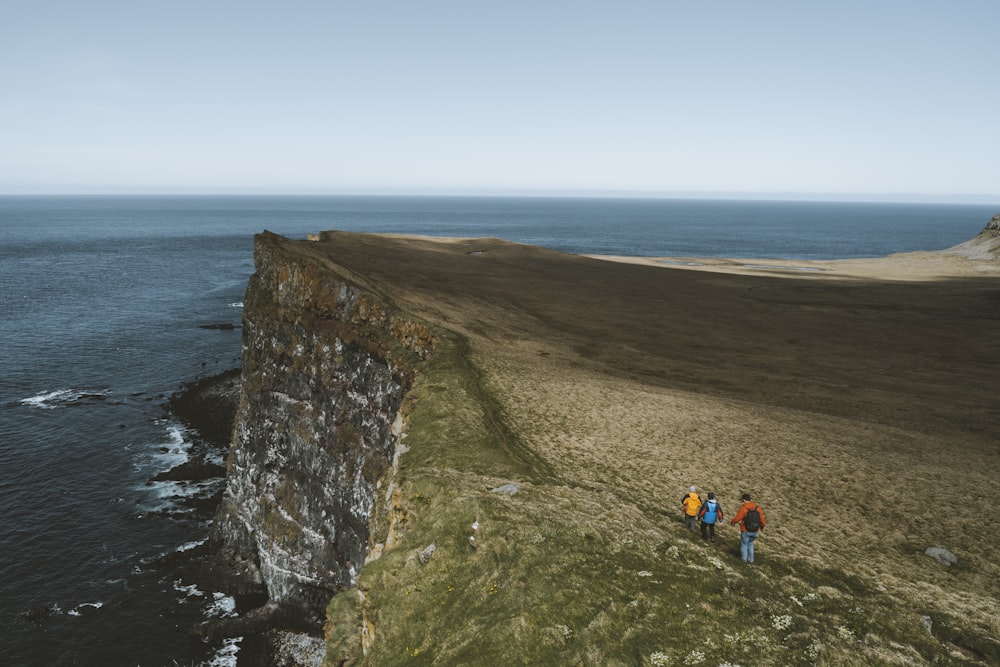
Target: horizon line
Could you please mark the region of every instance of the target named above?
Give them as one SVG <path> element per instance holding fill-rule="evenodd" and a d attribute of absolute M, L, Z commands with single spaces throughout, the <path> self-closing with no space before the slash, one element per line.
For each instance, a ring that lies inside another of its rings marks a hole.
<path fill-rule="evenodd" d="M 755 201 L 800 201 L 858 203 L 926 203 L 982 205 L 1000 205 L 1000 194 L 958 193 L 949 194 L 826 192 L 750 191 L 653 191 L 649 190 L 528 188 L 310 188 L 199 188 L 166 186 L 161 188 L 97 187 L 0 189 L 0 197 L 23 197 L 42 196 L 65 197 L 82 196 L 134 196 L 277 197 L 422 197 L 581 198 L 662 199 Z"/>

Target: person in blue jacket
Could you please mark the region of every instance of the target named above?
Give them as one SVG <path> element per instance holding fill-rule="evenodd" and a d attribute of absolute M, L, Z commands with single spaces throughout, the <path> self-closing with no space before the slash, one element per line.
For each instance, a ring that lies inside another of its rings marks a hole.
<path fill-rule="evenodd" d="M 707 496 L 707 500 L 701 505 L 698 512 L 698 516 L 701 522 L 700 525 L 701 534 L 704 539 L 713 543 L 715 538 L 715 528 L 716 524 L 723 521 L 723 511 L 714 494 L 710 492 Z"/>

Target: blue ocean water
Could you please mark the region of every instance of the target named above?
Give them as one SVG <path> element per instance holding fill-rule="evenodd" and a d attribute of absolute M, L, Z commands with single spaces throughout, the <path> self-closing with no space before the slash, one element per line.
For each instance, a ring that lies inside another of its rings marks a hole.
<path fill-rule="evenodd" d="M 151 477 L 186 460 L 196 440 L 166 408 L 166 398 L 185 382 L 237 366 L 241 345 L 239 329 L 200 328 L 210 324 L 240 324 L 242 294 L 252 270 L 252 234 L 267 229 L 296 238 L 327 229 L 456 236 L 494 236 L 569 252 L 659 256 L 711 256 L 811 259 L 883 256 L 895 252 L 942 249 L 973 237 L 999 208 L 984 206 L 612 199 L 385 197 L 0 197 L 0 517 L 0 625 L 8 630 L 0 640 L 0 665 L 112 665 L 234 664 L 237 647 L 203 645 L 189 630 L 208 615 L 224 613 L 230 600 L 191 587 L 155 564 L 157 556 L 189 547 L 207 536 L 208 520 L 183 505 L 184 496 L 211 491 L 166 482 L 148 483 Z"/>

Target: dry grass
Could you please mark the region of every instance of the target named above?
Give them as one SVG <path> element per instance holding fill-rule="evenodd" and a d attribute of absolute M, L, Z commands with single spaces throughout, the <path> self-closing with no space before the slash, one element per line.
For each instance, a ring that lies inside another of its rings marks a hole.
<path fill-rule="evenodd" d="M 556 368 L 521 353 L 500 354 L 495 346 L 480 359 L 508 405 L 508 412 L 537 451 L 553 462 L 560 478 L 616 492 L 620 500 L 646 508 L 651 515 L 675 516 L 686 486 L 695 482 L 703 492 L 713 491 L 731 514 L 744 490 L 752 493 L 765 508 L 770 524 L 758 547 L 765 557 L 791 558 L 819 569 L 833 568 L 864 576 L 894 595 L 959 616 L 977 619 L 987 631 L 1000 615 L 1000 532 L 982 497 L 983 490 L 996 489 L 1000 450 L 985 451 L 977 440 L 949 439 L 946 456 L 928 456 L 941 450 L 941 438 L 883 426 L 660 389 L 576 369 Z M 949 572 L 921 554 L 926 546 L 945 546 L 961 556 L 962 565 Z M 729 529 L 727 543 L 737 540 L 736 529 Z"/>
<path fill-rule="evenodd" d="M 363 603 L 346 593 L 333 603 L 334 641 L 356 631 L 362 614 L 374 629 L 365 664 L 571 664 L 601 665 L 672 664 L 934 664 L 1000 663 L 996 618 L 1000 618 L 1000 525 L 989 504 L 1000 488 L 1000 416 L 993 397 L 1000 364 L 999 286 L 992 275 L 905 283 L 713 274 L 585 260 L 493 241 L 444 243 L 334 233 L 318 249 L 383 291 L 397 305 L 456 333 L 419 379 L 399 481 L 411 520 L 402 546 L 365 567 L 359 580 Z M 690 536 L 679 522 L 679 500 L 690 483 L 715 493 L 731 515 L 743 491 L 755 494 L 770 523 L 758 546 L 758 566 L 747 571 L 738 560 L 738 529 L 725 528 L 714 547 Z M 948 571 L 921 553 L 928 545 L 948 548 L 959 556 L 959 565 Z M 489 492 L 504 482 L 520 482 L 523 491 L 510 498 Z M 466 541 L 474 519 L 482 522 L 476 550 Z M 438 549 L 425 565 L 414 555 L 432 541 Z M 933 637 L 921 625 L 922 615 L 933 619 Z"/>

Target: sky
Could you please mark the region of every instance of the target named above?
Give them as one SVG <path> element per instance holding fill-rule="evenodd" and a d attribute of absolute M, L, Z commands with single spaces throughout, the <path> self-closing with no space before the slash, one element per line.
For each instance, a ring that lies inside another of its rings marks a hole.
<path fill-rule="evenodd" d="M 642 196 L 775 196 L 1000 203 L 1000 3 L 995 0 L 733 1 L 603 1 L 406 2 L 103 1 L 0 0 L 0 194 L 73 193 L 422 194 L 543 193 L 608 193 Z"/>

